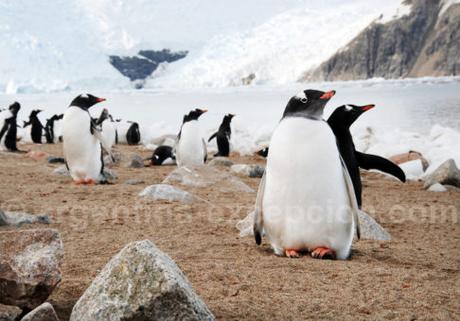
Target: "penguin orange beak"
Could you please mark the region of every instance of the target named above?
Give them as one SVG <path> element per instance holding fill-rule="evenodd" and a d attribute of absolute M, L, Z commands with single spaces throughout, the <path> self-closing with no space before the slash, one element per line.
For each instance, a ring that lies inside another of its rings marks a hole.
<path fill-rule="evenodd" d="M 371 105 L 366 105 L 361 107 L 362 112 L 363 111 L 367 111 L 375 107 L 375 105 L 373 104 L 369 104 Z"/>
<path fill-rule="evenodd" d="M 327 100 L 331 98 L 335 95 L 336 91 L 334 90 L 326 92 L 318 99 Z"/>
<path fill-rule="evenodd" d="M 208 112 L 208 109 L 199 109 L 203 112 L 201 113 L 205 113 Z"/>
<path fill-rule="evenodd" d="M 107 100 L 104 98 L 97 98 L 96 101 L 97 103 L 102 102 Z"/>

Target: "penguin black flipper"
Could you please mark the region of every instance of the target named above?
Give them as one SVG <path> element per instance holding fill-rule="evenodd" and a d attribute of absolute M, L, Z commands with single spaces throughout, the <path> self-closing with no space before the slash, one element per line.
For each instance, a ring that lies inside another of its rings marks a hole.
<path fill-rule="evenodd" d="M 363 153 L 356 151 L 355 153 L 358 164 L 359 167 L 367 170 L 371 169 L 375 169 L 389 174 L 397 178 L 402 182 L 406 181 L 405 173 L 403 171 L 400 167 L 389 160 L 379 156 L 368 154 Z"/>
<path fill-rule="evenodd" d="M 0 142 L 1 140 L 6 132 L 7 132 L 8 128 L 8 123 L 5 121 L 2 128 L 1 127 L 0 134 Z"/>
<path fill-rule="evenodd" d="M 212 134 L 208 140 L 208 142 L 209 142 L 217 136 L 218 132 L 215 132 L 213 135 Z"/>
<path fill-rule="evenodd" d="M 254 213 L 254 224 L 253 229 L 256 245 L 260 245 L 262 241 L 263 231 L 263 210 L 262 206 L 265 189 L 266 174 L 264 173 L 261 179 L 256 198 L 256 201 Z"/>
<path fill-rule="evenodd" d="M 348 171 L 348 169 L 344 160 L 340 155 L 340 160 L 341 162 L 343 175 L 347 192 L 349 199 L 350 209 L 352 213 L 352 218 L 354 222 L 357 239 L 359 240 L 361 236 L 360 229 L 360 225 L 358 213 L 359 211 L 359 205 L 356 196 L 353 183 Z"/>

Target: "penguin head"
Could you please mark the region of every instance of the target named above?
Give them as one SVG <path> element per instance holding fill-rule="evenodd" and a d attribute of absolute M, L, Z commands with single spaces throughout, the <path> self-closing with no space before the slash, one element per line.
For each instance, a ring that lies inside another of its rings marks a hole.
<path fill-rule="evenodd" d="M 17 114 L 19 111 L 21 107 L 19 103 L 17 102 L 15 102 L 9 106 L 9 108 L 10 112 L 14 115 L 18 115 Z"/>
<path fill-rule="evenodd" d="M 375 107 L 376 106 L 372 104 L 360 106 L 350 104 L 346 105 L 343 105 L 335 109 L 329 118 L 328 122 L 332 128 L 348 128 L 365 112 Z"/>
<path fill-rule="evenodd" d="M 191 111 L 190 111 L 188 115 L 184 115 L 183 123 L 194 120 L 198 120 L 198 119 L 200 116 L 208 111 L 207 109 L 201 109 L 197 108 Z"/>
<path fill-rule="evenodd" d="M 327 103 L 335 94 L 334 90 L 326 92 L 315 90 L 309 89 L 301 92 L 295 96 L 290 99 L 286 107 L 284 112 L 283 117 L 301 116 L 307 116 L 317 118 L 321 118 L 324 108 Z"/>
<path fill-rule="evenodd" d="M 225 115 L 223 120 L 223 124 L 230 124 L 233 117 L 236 117 L 234 116 L 236 115 L 232 114 L 228 113 L 230 114 Z"/>
<path fill-rule="evenodd" d="M 37 110 L 32 110 L 32 112 L 31 112 L 29 117 L 35 117 L 41 112 L 43 111 L 39 109 L 35 109 Z"/>
<path fill-rule="evenodd" d="M 101 102 L 105 101 L 107 99 L 97 97 L 90 94 L 81 94 L 75 98 L 74 99 L 71 103 L 70 106 L 80 107 L 81 108 L 85 110 L 87 110 L 94 105 Z"/>

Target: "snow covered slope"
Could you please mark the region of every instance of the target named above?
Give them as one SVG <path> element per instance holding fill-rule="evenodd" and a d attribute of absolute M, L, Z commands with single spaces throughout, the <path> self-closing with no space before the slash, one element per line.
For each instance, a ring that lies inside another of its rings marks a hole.
<path fill-rule="evenodd" d="M 330 0 L 233 0 L 189 0 L 185 1 L 155 0 L 45 0 L 41 1 L 19 0 L 1 0 L 0 8 L 0 92 L 37 92 L 73 89 L 106 89 L 131 88 L 131 84 L 108 63 L 108 54 L 129 55 L 140 49 L 155 49 L 190 50 L 190 56 L 179 63 L 172 64 L 161 70 L 162 77 L 152 79 L 149 86 L 190 87 L 240 85 L 241 78 L 251 73 L 256 73 L 255 83 L 289 83 L 297 80 L 301 72 L 320 63 L 355 36 L 363 28 L 382 13 L 391 18 L 400 6 L 400 0 L 354 0 L 350 1 Z"/>

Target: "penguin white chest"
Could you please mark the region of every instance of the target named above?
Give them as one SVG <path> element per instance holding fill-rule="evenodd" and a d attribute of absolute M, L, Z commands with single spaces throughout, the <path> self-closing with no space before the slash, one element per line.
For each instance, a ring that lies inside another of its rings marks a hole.
<path fill-rule="evenodd" d="M 338 258 L 345 259 L 348 255 L 353 236 L 353 222 L 350 208 L 349 199 L 339 155 L 334 135 L 326 122 L 298 117 L 291 117 L 282 120 L 273 134 L 270 145 L 270 150 L 267 161 L 265 189 L 263 199 L 263 225 L 272 246 L 277 253 L 283 253 L 284 249 L 312 250 L 318 247 L 328 247 L 335 250 Z"/>
<path fill-rule="evenodd" d="M 187 166 L 200 165 L 204 164 L 205 152 L 203 143 L 203 139 L 199 125 L 197 120 L 193 120 L 183 124 L 181 131 L 181 135 L 177 145 L 176 152 L 177 162 L 179 166 Z"/>
<path fill-rule="evenodd" d="M 65 113 L 63 119 L 62 128 L 64 156 L 70 171 L 71 176 L 75 180 L 84 180 L 91 179 L 97 181 L 99 178 L 102 166 L 101 153 L 101 148 L 100 143 L 94 135 L 92 135 L 90 130 L 91 122 L 90 115 L 85 111 L 77 107 L 69 107 Z"/>
<path fill-rule="evenodd" d="M 102 124 L 102 137 L 105 141 L 106 145 L 110 148 L 115 144 L 116 136 L 115 128 L 112 122 L 108 120 L 105 120 Z"/>

